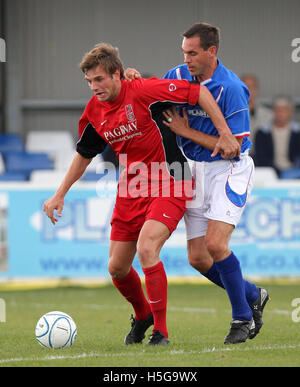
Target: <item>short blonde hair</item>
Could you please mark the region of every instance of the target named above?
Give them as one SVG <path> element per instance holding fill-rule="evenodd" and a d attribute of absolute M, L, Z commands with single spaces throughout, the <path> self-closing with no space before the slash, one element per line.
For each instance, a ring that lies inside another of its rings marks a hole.
<path fill-rule="evenodd" d="M 85 74 L 89 70 L 96 66 L 101 65 L 104 70 L 110 75 L 114 74 L 118 70 L 120 70 L 120 78 L 124 80 L 124 69 L 123 64 L 119 56 L 119 48 L 115 47 L 108 43 L 99 43 L 89 52 L 84 55 L 80 64 L 80 68 Z"/>

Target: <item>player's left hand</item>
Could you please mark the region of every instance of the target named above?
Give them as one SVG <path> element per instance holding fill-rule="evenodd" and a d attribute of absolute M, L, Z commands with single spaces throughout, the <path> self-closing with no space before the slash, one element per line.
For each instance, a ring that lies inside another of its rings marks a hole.
<path fill-rule="evenodd" d="M 133 68 L 127 68 L 124 72 L 125 79 L 130 82 L 135 79 L 140 79 L 141 77 L 141 76 L 140 72 Z"/>
<path fill-rule="evenodd" d="M 183 110 L 183 117 L 180 116 L 176 108 L 173 106 L 172 108 L 167 110 L 163 112 L 163 114 L 166 120 L 163 120 L 163 123 L 168 127 L 175 133 L 183 137 L 187 137 L 187 132 L 191 129 L 189 125 L 188 115 L 187 115 L 185 107 Z"/>
<path fill-rule="evenodd" d="M 240 156 L 241 146 L 233 134 L 229 133 L 225 133 L 220 136 L 211 156 L 212 157 L 216 156 L 219 152 L 221 154 L 222 158 L 227 159 L 231 159 Z"/>

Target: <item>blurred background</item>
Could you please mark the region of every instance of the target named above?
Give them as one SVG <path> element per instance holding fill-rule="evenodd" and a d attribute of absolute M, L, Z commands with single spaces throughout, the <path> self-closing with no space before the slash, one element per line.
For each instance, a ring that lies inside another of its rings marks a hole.
<path fill-rule="evenodd" d="M 77 135 L 78 120 L 91 94 L 78 67 L 83 55 L 97 43 L 104 41 L 118 47 L 125 67 L 134 67 L 144 74 L 161 77 L 171 68 L 182 63 L 181 33 L 194 23 L 201 21 L 217 25 L 221 30 L 221 44 L 218 56 L 222 63 L 243 79 L 251 93 L 250 105 L 253 147 L 252 152 L 257 168 L 255 187 L 251 200 L 232 241 L 243 265 L 244 272 L 249 275 L 278 276 L 296 276 L 300 275 L 300 125 L 300 0 L 251 0 L 188 0 L 184 2 L 177 0 L 132 0 L 107 2 L 103 0 L 0 0 L 0 234 L 0 279 L 43 277 L 107 277 L 107 260 L 109 237 L 109 220 L 114 201 L 116 175 L 109 176 L 100 166 L 104 160 L 116 162 L 110 152 L 93 162 L 81 180 L 68 195 L 63 218 L 55 229 L 43 215 L 41 210 L 43 201 L 53 194 L 73 156 Z M 164 257 L 169 275 L 196 276 L 186 260 L 184 224 L 181 224 L 166 246 Z"/>
<path fill-rule="evenodd" d="M 19 132 L 25 137 L 30 130 L 68 130 L 76 136 L 78 118 L 86 102 L 90 97 L 90 92 L 84 81 L 78 65 L 83 55 L 97 43 L 102 41 L 109 42 L 118 47 L 125 66 L 134 66 L 143 73 L 149 73 L 159 77 L 163 76 L 170 68 L 182 63 L 183 57 L 181 51 L 181 33 L 195 22 L 204 21 L 220 26 L 221 32 L 220 60 L 239 75 L 250 73 L 258 77 L 260 84 L 260 99 L 268 105 L 277 94 L 290 95 L 296 104 L 300 104 L 299 78 L 300 72 L 300 63 L 294 63 L 291 58 L 292 50 L 292 39 L 300 37 L 299 17 L 300 13 L 300 3 L 296 0 L 289 0 L 284 3 L 279 0 L 270 0 L 264 1 L 230 0 L 223 2 L 216 0 L 188 0 L 183 3 L 177 0 L 151 1 L 132 0 L 107 2 L 102 0 L 0 0 L 0 35 L 6 42 L 6 64 L 1 64 L 1 132 Z"/>

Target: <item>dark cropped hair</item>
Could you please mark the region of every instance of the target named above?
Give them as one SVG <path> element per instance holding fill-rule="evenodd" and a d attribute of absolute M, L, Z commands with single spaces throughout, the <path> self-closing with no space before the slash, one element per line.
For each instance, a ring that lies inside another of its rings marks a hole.
<path fill-rule="evenodd" d="M 220 39 L 220 30 L 219 28 L 214 26 L 207 23 L 195 23 L 182 34 L 182 36 L 186 38 L 190 38 L 195 36 L 199 36 L 201 41 L 201 47 L 205 50 L 212 46 L 216 46 L 217 51 L 218 51 Z"/>

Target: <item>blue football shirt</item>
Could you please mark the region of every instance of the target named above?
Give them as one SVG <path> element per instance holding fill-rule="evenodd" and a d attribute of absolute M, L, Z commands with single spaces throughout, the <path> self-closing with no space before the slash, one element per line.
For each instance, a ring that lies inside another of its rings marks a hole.
<path fill-rule="evenodd" d="M 252 144 L 248 137 L 250 133 L 250 121 L 248 105 L 249 99 L 249 91 L 245 84 L 231 70 L 227 69 L 218 59 L 218 65 L 212 77 L 201 84 L 206 86 L 214 97 L 220 108 L 232 133 L 237 137 L 243 137 L 241 152 L 245 152 Z M 198 105 L 194 106 L 188 105 L 186 109 L 188 114 L 190 125 L 192 128 L 208 134 L 217 136 L 219 135 L 210 118 L 202 108 Z M 191 159 L 197 161 L 206 161 L 208 162 L 222 159 L 220 153 L 213 158 L 211 156 L 212 151 L 205 148 L 195 143 L 188 139 L 178 136 L 178 141 L 186 156 Z M 164 78 L 169 79 L 185 79 L 191 81 L 195 81 L 188 70 L 187 65 L 183 64 L 176 67 L 168 71 Z"/>

